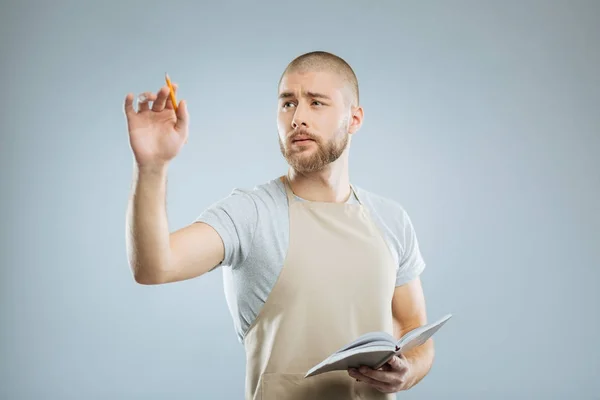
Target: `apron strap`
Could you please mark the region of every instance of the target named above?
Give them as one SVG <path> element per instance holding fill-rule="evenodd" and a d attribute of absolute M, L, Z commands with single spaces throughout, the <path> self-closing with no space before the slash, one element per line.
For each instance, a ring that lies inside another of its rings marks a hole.
<path fill-rule="evenodd" d="M 287 175 L 286 175 L 281 178 L 284 184 L 285 189 L 287 196 L 289 204 L 290 203 L 298 201 L 295 197 L 292 191 Z"/>
<path fill-rule="evenodd" d="M 350 184 L 350 185 L 352 192 L 357 200 L 357 201 L 360 205 L 364 205 L 363 204 L 354 186 L 355 185 Z"/>

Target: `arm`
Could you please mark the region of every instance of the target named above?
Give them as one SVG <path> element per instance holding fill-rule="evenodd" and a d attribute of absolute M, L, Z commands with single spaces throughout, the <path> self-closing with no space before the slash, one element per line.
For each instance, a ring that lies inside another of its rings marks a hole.
<path fill-rule="evenodd" d="M 432 366 L 434 352 L 432 338 L 428 341 L 404 354 L 395 356 L 382 367 L 377 370 L 364 366 L 358 369 L 350 368 L 348 374 L 358 380 L 364 382 L 385 393 L 394 393 L 412 388 L 424 378 Z M 396 287 L 392 302 L 392 310 L 395 336 L 399 339 L 402 335 L 412 329 L 426 324 L 425 302 L 420 279 L 418 277 L 408 282 Z"/>
<path fill-rule="evenodd" d="M 224 247 L 217 232 L 205 224 L 195 224 L 173 233 L 169 233 L 166 209 L 166 191 L 167 171 L 169 163 L 179 152 L 189 136 L 189 118 L 186 101 L 182 100 L 176 110 L 172 103 L 168 101 L 170 88 L 166 84 L 156 93 L 146 92 L 138 96 L 138 110 L 134 109 L 134 94 L 128 93 L 125 98 L 124 111 L 126 117 L 130 144 L 134 158 L 134 167 L 132 192 L 127 205 L 126 226 L 126 247 L 129 265 L 137 282 L 144 284 L 156 284 L 187 279 L 203 274 L 215 266 L 223 259 Z M 175 93 L 178 85 L 174 83 Z"/>
<path fill-rule="evenodd" d="M 420 250 L 415 230 L 408 214 L 401 207 L 396 209 L 398 214 L 397 223 L 395 230 L 398 240 L 394 244 L 398 250 L 400 257 L 396 280 L 396 284 L 391 304 L 394 329 L 394 336 L 398 339 L 407 332 L 427 323 L 425 301 L 420 276 L 425 266 Z M 359 370 L 351 369 L 350 375 L 368 384 L 385 393 L 394 393 L 412 388 L 422 380 L 428 373 L 433 363 L 434 353 L 433 342 L 431 338 L 426 342 L 399 356 L 394 356 L 382 367 L 377 370 L 363 366 Z"/>
<path fill-rule="evenodd" d="M 224 246 L 218 233 L 209 225 L 202 223 L 195 223 L 169 234 L 168 222 L 165 203 L 166 199 L 167 166 L 142 168 L 134 163 L 134 173 L 132 191 L 128 204 L 126 224 L 126 243 L 129 264 L 136 282 L 143 284 L 158 284 L 183 280 L 199 276 L 214 268 L 224 258 Z"/>
<path fill-rule="evenodd" d="M 420 278 L 416 278 L 406 284 L 396 287 L 392 302 L 392 308 L 395 336 L 399 339 L 402 335 L 411 330 L 427 323 L 425 300 Z M 403 355 L 408 365 L 408 372 L 404 380 L 401 390 L 407 390 L 420 382 L 428 373 L 432 367 L 434 356 L 434 349 L 433 340 L 431 337 L 427 342 L 409 351 Z"/>

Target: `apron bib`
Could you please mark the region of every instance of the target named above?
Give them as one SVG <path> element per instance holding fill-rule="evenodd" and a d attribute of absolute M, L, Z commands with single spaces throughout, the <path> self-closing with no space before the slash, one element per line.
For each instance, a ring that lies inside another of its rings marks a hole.
<path fill-rule="evenodd" d="M 391 304 L 395 286 L 396 267 L 392 256 L 383 238 L 352 187 L 359 204 L 302 201 L 296 199 L 286 178 L 282 178 L 285 185 L 289 206 L 289 246 L 284 264 L 276 283 L 258 315 L 249 328 L 244 338 L 246 354 L 246 400 L 314 400 L 395 399 L 395 394 L 384 394 L 349 376 L 347 371 L 335 371 L 307 378 L 303 378 L 307 371 L 335 351 L 361 335 L 373 331 L 383 331 L 393 334 L 393 328 Z"/>

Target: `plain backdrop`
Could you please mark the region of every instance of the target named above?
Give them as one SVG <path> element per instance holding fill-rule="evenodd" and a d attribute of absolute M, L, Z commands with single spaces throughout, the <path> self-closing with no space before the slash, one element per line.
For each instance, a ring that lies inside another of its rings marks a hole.
<path fill-rule="evenodd" d="M 309 50 L 328 50 L 343 57 L 356 69 L 366 118 L 350 149 L 352 183 L 401 203 L 412 217 L 428 267 L 422 276 L 430 321 L 450 311 L 455 316 L 436 336 L 436 360 L 429 376 L 398 399 L 600 399 L 600 297 L 597 288 L 600 278 L 600 1 L 405 1 L 201 2 L 165 1 L 79 2 L 33 0 L 0 2 L 1 105 L 0 399 L 243 399 L 245 354 L 236 338 L 223 293 L 221 270 L 187 282 L 149 287 L 133 282 L 125 251 L 125 212 L 131 184 L 132 160 L 122 108 L 125 93 L 160 89 L 166 72 L 180 85 L 179 98 L 188 100 L 191 117 L 190 141 L 170 167 L 167 208 L 171 231 L 191 223 L 202 210 L 239 187 L 249 188 L 285 173 L 286 165 L 278 149 L 276 122 L 276 84 L 288 61 Z"/>

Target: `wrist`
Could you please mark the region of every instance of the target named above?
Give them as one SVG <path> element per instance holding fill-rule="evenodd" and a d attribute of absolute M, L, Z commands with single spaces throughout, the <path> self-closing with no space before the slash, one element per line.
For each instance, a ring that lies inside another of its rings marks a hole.
<path fill-rule="evenodd" d="M 417 375 L 417 371 L 418 369 L 414 357 L 406 357 L 406 373 L 404 381 L 401 390 L 408 390 L 414 386 L 418 380 Z"/>
<path fill-rule="evenodd" d="M 134 162 L 134 166 L 136 174 L 151 175 L 158 175 L 158 176 L 166 174 L 168 167 L 168 163 L 163 162 L 149 163 L 142 163 Z"/>
<path fill-rule="evenodd" d="M 432 341 L 425 344 L 408 352 L 405 356 L 407 370 L 403 386 L 403 390 L 407 390 L 418 384 L 429 372 L 432 366 L 434 355 Z"/>

